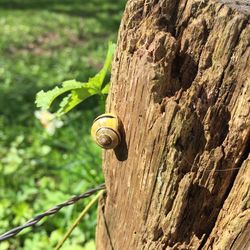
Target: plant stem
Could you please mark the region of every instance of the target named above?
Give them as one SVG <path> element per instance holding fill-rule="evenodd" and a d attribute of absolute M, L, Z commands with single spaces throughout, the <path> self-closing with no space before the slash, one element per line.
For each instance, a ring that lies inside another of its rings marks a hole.
<path fill-rule="evenodd" d="M 66 233 L 63 238 L 57 245 L 54 249 L 55 250 L 59 250 L 63 245 L 67 239 L 71 234 L 72 232 L 80 222 L 80 221 L 86 214 L 91 207 L 98 201 L 99 197 L 103 194 L 105 190 L 101 190 L 88 204 L 83 210 L 72 225 L 70 227 Z"/>

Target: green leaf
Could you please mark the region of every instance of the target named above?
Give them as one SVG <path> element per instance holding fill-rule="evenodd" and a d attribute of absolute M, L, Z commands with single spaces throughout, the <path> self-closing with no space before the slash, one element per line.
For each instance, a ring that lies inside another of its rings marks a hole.
<path fill-rule="evenodd" d="M 43 90 L 38 93 L 37 94 L 35 104 L 36 102 L 37 107 L 39 107 L 43 109 L 49 109 L 54 100 L 59 96 L 73 89 L 79 88 L 84 84 L 80 82 L 78 82 L 75 80 L 64 81 L 61 88 L 57 87 L 49 91 L 45 92 Z"/>
<path fill-rule="evenodd" d="M 103 67 L 98 74 L 97 74 L 92 78 L 90 78 L 88 82 L 92 87 L 97 89 L 100 90 L 105 87 L 103 83 L 105 78 L 105 77 L 110 70 L 113 56 L 115 49 L 116 45 L 110 42 L 109 44 L 108 51 L 106 57 L 105 62 Z"/>
<path fill-rule="evenodd" d="M 85 87 L 76 90 L 73 90 L 70 95 L 69 95 L 65 98 L 63 100 L 60 104 L 60 108 L 57 112 L 57 115 L 60 116 L 68 112 L 83 101 L 89 97 L 93 95 L 93 94 L 90 93 L 88 88 L 83 88 Z"/>
<path fill-rule="evenodd" d="M 108 94 L 109 92 L 110 87 L 110 83 L 107 83 L 104 88 L 103 88 L 101 92 L 103 93 L 101 94 Z"/>
<path fill-rule="evenodd" d="M 84 83 L 73 80 L 63 82 L 62 86 L 61 88 L 57 87 L 47 92 L 41 91 L 37 94 L 36 103 L 37 107 L 44 109 L 49 109 L 54 100 L 61 95 L 65 93 L 70 91 L 70 93 L 61 101 L 59 109 L 56 114 L 60 116 L 68 112 L 73 108 L 89 97 L 97 94 L 102 95 L 107 94 L 109 89 L 109 83 L 105 84 L 104 83 L 105 78 L 111 67 L 112 59 L 115 48 L 115 44 L 109 43 L 108 51 L 106 57 L 105 62 L 102 69 L 93 77 L 89 79 L 87 83 Z"/>

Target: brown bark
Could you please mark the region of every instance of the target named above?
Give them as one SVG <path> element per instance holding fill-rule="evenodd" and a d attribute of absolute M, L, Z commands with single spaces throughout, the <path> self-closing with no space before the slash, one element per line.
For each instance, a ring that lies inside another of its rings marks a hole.
<path fill-rule="evenodd" d="M 250 5 L 248 1 L 206 0 L 201 1 L 189 0 L 130 0 L 127 5 L 119 33 L 118 46 L 113 64 L 111 92 L 108 101 L 107 110 L 115 113 L 121 118 L 123 125 L 123 142 L 117 150 L 104 152 L 104 172 L 108 195 L 100 202 L 97 232 L 97 249 L 101 250 L 167 249 L 250 249 L 250 163 L 249 154 L 250 116 L 249 112 L 250 94 Z"/>

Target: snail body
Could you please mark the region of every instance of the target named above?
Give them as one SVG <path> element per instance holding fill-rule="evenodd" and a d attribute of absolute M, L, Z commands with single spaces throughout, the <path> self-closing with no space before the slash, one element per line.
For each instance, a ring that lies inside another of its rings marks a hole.
<path fill-rule="evenodd" d="M 118 145 L 121 141 L 120 131 L 119 130 L 120 126 L 120 122 L 119 118 L 115 115 L 111 113 L 107 113 L 97 117 L 94 121 L 91 129 L 91 133 L 92 137 L 97 144 L 101 147 L 105 149 L 113 149 L 118 146 Z"/>

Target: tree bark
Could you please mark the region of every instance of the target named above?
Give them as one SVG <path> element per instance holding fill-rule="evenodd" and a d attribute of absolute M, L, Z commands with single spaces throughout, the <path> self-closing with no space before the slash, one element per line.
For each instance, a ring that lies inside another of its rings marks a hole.
<path fill-rule="evenodd" d="M 108 194 L 100 201 L 97 230 L 97 250 L 172 249 L 250 249 L 250 160 L 249 156 L 250 132 L 250 5 L 248 0 L 235 1 L 231 0 L 130 0 L 127 4 L 119 33 L 118 46 L 113 63 L 112 76 L 112 85 L 108 100 L 107 111 L 116 113 L 122 121 L 122 143 L 117 149 L 104 152 L 104 163 L 103 167 Z"/>

